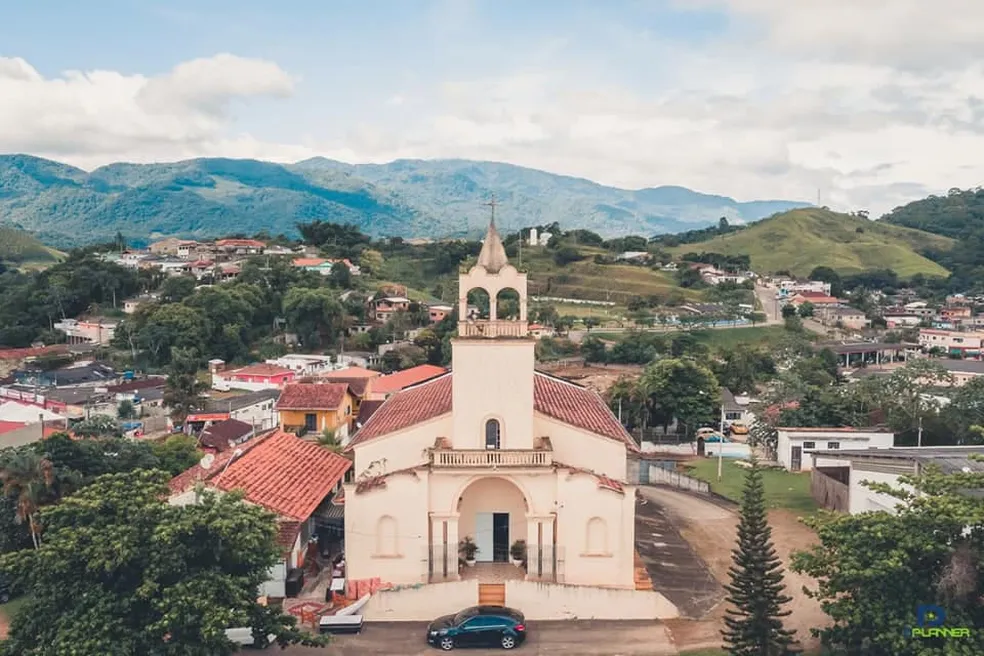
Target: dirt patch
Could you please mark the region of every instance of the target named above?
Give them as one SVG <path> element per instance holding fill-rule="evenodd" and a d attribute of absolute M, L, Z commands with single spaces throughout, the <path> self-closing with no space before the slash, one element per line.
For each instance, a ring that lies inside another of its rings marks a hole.
<path fill-rule="evenodd" d="M 603 395 L 621 376 L 637 376 L 641 374 L 643 367 L 634 365 L 588 366 L 577 365 L 575 366 L 565 366 L 553 367 L 541 366 L 540 368 L 555 376 L 561 377 L 593 390 Z"/>
<path fill-rule="evenodd" d="M 8 619 L 4 613 L 0 610 L 0 640 L 4 640 L 8 637 L 9 633 L 9 623 Z"/>
<path fill-rule="evenodd" d="M 644 488 L 643 492 L 648 498 L 662 506 L 683 537 L 706 564 L 717 580 L 723 584 L 729 582 L 728 569 L 731 565 L 738 518 L 737 514 L 699 497 L 661 488 Z M 802 591 L 804 584 L 812 589 L 816 585 L 811 578 L 789 571 L 790 552 L 806 548 L 817 541 L 815 533 L 800 522 L 794 513 L 783 509 L 770 511 L 769 516 L 775 548 L 785 566 L 786 594 L 793 598 L 787 607 L 793 613 L 784 621 L 787 628 L 795 629 L 803 647 L 810 649 L 818 647 L 820 643 L 811 636 L 809 629 L 826 625 L 830 620 L 816 601 L 809 598 Z M 723 627 L 725 604 L 721 602 L 698 621 L 674 620 L 666 623 L 679 648 L 700 648 L 720 644 L 720 631 Z"/>

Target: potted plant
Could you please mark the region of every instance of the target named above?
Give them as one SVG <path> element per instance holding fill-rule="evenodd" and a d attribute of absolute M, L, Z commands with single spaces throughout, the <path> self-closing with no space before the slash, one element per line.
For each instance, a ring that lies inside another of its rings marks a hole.
<path fill-rule="evenodd" d="M 475 565 L 476 560 L 476 555 L 479 550 L 478 546 L 470 536 L 466 536 L 459 542 L 459 554 L 465 561 L 466 565 L 470 567 Z"/>
<path fill-rule="evenodd" d="M 527 557 L 527 545 L 525 540 L 519 539 L 512 544 L 510 550 L 510 556 L 512 564 L 516 566 L 523 566 Z"/>

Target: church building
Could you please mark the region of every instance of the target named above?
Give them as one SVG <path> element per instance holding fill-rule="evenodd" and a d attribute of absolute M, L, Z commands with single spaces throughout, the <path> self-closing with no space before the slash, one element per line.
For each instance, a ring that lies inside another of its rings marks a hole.
<path fill-rule="evenodd" d="M 510 265 L 493 217 L 476 265 L 459 277 L 459 319 L 457 336 L 453 338 L 451 372 L 406 388 L 391 396 L 356 433 L 347 448 L 354 459 L 355 478 L 345 489 L 345 552 L 349 579 L 377 578 L 392 584 L 425 584 L 488 576 L 558 584 L 634 589 L 635 486 L 625 483 L 627 458 L 638 447 L 597 393 L 535 369 L 535 340 L 528 332 L 527 276 Z M 479 288 L 489 297 L 488 318 L 467 319 L 468 293 Z M 504 290 L 513 290 L 519 297 L 518 318 L 500 318 L 497 313 Z M 473 556 L 460 546 L 464 541 L 478 547 Z"/>

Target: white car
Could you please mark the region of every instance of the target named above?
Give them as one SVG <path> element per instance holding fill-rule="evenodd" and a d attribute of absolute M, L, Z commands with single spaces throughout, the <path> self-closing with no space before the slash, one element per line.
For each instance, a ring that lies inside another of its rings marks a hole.
<path fill-rule="evenodd" d="M 265 648 L 271 644 L 276 639 L 275 635 L 271 634 L 267 636 L 267 640 L 265 645 L 257 645 L 253 633 L 253 629 L 249 627 L 228 628 L 225 632 L 228 639 L 237 645 L 250 647 Z"/>

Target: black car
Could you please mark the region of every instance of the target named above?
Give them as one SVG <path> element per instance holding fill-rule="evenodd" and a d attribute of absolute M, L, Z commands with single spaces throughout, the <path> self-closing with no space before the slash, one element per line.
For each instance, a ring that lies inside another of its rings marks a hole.
<path fill-rule="evenodd" d="M 527 636 L 525 618 L 521 612 L 509 608 L 493 606 L 475 606 L 463 610 L 456 614 L 440 617 L 431 622 L 427 631 L 427 643 L 449 652 L 458 647 L 486 647 L 499 646 L 505 649 L 512 649 L 522 644 Z"/>

